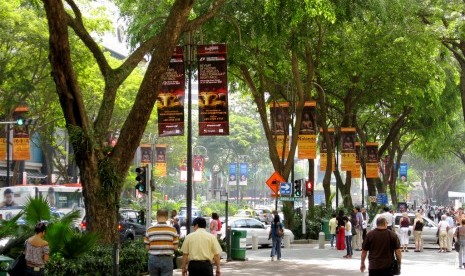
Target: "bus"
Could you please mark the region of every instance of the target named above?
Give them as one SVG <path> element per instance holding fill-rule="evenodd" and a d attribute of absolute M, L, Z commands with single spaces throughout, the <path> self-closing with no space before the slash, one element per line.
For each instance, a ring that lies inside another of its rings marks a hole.
<path fill-rule="evenodd" d="M 80 209 L 80 210 L 84 209 L 84 202 L 82 192 L 82 187 L 80 183 L 69 183 L 71 184 L 51 185 L 18 185 L 0 188 L 0 219 L 4 219 L 6 220 L 10 219 L 21 211 L 26 203 L 29 197 L 36 198 L 40 196 L 47 199 L 51 208 L 55 212 L 60 212 L 65 214 L 73 210 Z M 12 203 L 6 204 L 7 193 L 12 199 Z"/>

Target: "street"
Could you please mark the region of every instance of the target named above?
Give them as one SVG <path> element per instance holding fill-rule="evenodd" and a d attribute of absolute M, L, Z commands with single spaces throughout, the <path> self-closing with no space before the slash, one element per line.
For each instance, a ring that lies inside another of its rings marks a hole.
<path fill-rule="evenodd" d="M 292 244 L 290 248 L 282 248 L 282 260 L 272 262 L 269 257 L 271 249 L 265 248 L 253 251 L 249 249 L 246 253 L 247 261 L 236 261 L 226 262 L 223 258 L 221 267 L 222 275 L 240 275 L 244 276 L 251 275 L 290 275 L 294 276 L 305 275 L 325 275 L 329 276 L 336 275 L 368 275 L 367 271 L 363 274 L 359 271 L 361 251 L 354 251 L 353 259 L 345 259 L 341 257 L 347 252 L 330 249 L 327 244 L 325 249 L 318 249 L 318 244 Z M 413 252 L 413 250 L 403 253 L 401 275 L 437 275 L 437 273 L 448 276 L 459 275 L 465 275 L 465 271 L 458 268 L 457 252 L 443 253 L 437 253 L 437 249 L 426 249 L 422 252 Z M 181 269 L 176 269 L 174 275 L 181 275 Z M 366 265 L 368 268 L 368 260 L 366 260 Z"/>

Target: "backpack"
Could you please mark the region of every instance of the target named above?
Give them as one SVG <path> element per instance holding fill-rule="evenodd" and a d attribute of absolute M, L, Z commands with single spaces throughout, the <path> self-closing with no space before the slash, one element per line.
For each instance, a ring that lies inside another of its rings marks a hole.
<path fill-rule="evenodd" d="M 222 227 L 222 224 L 220 220 L 218 218 L 218 222 L 217 225 L 218 223 L 217 230 L 217 231 L 221 231 Z"/>

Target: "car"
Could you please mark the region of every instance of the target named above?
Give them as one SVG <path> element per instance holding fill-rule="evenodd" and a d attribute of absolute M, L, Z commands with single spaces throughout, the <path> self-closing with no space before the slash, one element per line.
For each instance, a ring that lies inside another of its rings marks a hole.
<path fill-rule="evenodd" d="M 259 216 L 254 210 L 250 209 L 239 209 L 235 215 L 233 216 L 236 217 L 243 217 L 254 218 L 258 219 L 259 217 Z"/>
<path fill-rule="evenodd" d="M 423 230 L 422 237 L 425 244 L 437 244 L 437 239 L 436 235 L 437 231 L 437 225 L 435 222 L 424 216 L 423 215 L 423 219 L 425 224 Z M 409 232 L 411 233 L 409 240 L 410 243 L 414 243 L 413 232 L 413 224 L 415 217 L 415 213 L 407 213 L 410 220 Z M 399 227 L 399 223 L 401 216 L 402 218 L 402 213 L 395 213 L 394 216 L 395 229 L 397 234 L 400 235 Z M 371 225 L 371 229 L 376 229 L 376 219 L 382 214 L 377 214 L 372 221 Z"/>
<path fill-rule="evenodd" d="M 146 232 L 146 225 L 142 224 L 140 220 L 139 211 L 134 210 L 130 209 L 120 209 L 119 214 L 120 214 L 120 218 L 118 226 L 118 231 L 120 236 L 120 240 L 122 243 L 128 241 L 133 241 L 137 237 L 144 237 Z M 85 216 L 80 223 L 81 231 L 84 232 L 87 230 L 87 220 Z"/>
<path fill-rule="evenodd" d="M 254 210 L 258 216 L 258 219 L 262 222 L 266 224 L 270 224 L 273 220 L 274 217 L 272 212 L 270 209 L 266 208 L 255 208 Z"/>
<path fill-rule="evenodd" d="M 180 226 L 186 226 L 187 212 L 187 207 L 183 206 L 184 207 L 181 207 L 179 212 L 178 214 L 179 222 Z M 191 223 L 192 225 L 192 221 L 197 217 L 202 216 L 202 214 L 201 210 L 195 207 L 192 207 L 191 214 Z"/>
<path fill-rule="evenodd" d="M 272 246 L 272 240 L 268 239 L 270 231 L 270 225 L 266 225 L 260 221 L 254 218 L 238 217 L 230 217 L 228 221 L 228 226 L 231 226 L 231 230 L 244 230 L 247 232 L 246 239 L 246 246 L 251 248 L 252 244 L 252 238 L 255 234 L 258 239 L 258 246 Z M 292 243 L 294 240 L 294 234 L 288 229 L 284 229 L 284 236 L 289 236 Z M 226 234 L 226 228 L 224 224 L 220 232 L 220 238 L 225 240 Z"/>

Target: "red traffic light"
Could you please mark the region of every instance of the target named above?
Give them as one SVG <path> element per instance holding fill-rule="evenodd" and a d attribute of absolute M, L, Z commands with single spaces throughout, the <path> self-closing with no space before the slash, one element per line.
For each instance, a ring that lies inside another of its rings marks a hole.
<path fill-rule="evenodd" d="M 313 182 L 311 181 L 306 181 L 305 184 L 306 188 L 306 192 L 307 196 L 311 195 L 313 192 Z"/>

